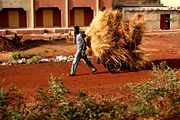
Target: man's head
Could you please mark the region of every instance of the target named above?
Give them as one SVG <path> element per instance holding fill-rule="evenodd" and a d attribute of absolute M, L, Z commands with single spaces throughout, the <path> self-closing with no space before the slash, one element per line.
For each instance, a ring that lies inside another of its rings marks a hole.
<path fill-rule="evenodd" d="M 78 34 L 79 32 L 79 27 L 77 26 L 74 27 L 75 34 Z"/>

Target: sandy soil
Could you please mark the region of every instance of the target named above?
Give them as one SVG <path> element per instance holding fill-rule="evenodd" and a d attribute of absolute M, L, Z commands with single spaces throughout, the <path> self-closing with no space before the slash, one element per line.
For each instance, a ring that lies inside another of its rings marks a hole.
<path fill-rule="evenodd" d="M 90 74 L 91 70 L 81 61 L 78 67 L 77 72 L 77 76 L 71 77 L 66 76 L 70 71 L 71 66 L 72 62 L 44 63 L 38 64 L 20 65 L 4 66 L 0 66 L 0 81 L 5 80 L 3 87 L 6 87 L 12 83 L 16 86 L 18 86 L 20 91 L 29 99 L 29 101 L 35 100 L 36 92 L 36 87 L 48 88 L 48 83 L 46 80 L 47 77 L 50 77 L 50 74 L 59 77 L 63 74 L 63 79 L 66 83 L 65 86 L 70 89 L 72 95 L 76 95 L 82 89 L 86 91 L 87 93 L 99 96 L 100 97 L 115 97 L 121 95 L 119 87 L 131 82 L 136 83 L 143 79 L 151 78 L 151 70 L 144 70 L 136 72 L 123 72 L 116 74 L 112 74 L 107 71 L 102 65 L 96 64 L 96 58 L 90 59 L 98 70 L 96 74 Z M 167 61 L 168 65 L 173 68 L 180 68 L 180 31 L 174 32 L 162 32 L 154 34 L 155 33 L 146 33 L 140 46 L 141 48 L 153 62 L 158 63 L 163 61 Z M 47 54 L 45 55 L 49 57 L 53 57 L 59 55 L 65 55 L 67 56 L 75 53 L 76 49 L 76 45 L 70 43 L 66 43 L 64 40 L 60 41 L 48 42 L 37 39 L 28 43 L 29 47 L 26 51 L 29 52 Z M 0 53 L 0 60 L 8 60 L 12 52 L 6 53 Z M 51 49 L 57 49 L 57 52 L 53 53 Z M 43 50 L 48 50 L 48 53 L 44 53 Z"/>

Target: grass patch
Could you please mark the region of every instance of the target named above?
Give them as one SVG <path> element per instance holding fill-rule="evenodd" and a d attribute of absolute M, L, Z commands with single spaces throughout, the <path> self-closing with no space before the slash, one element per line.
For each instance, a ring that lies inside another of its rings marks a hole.
<path fill-rule="evenodd" d="M 23 52 L 21 55 L 22 58 L 26 58 L 27 59 L 32 57 L 36 55 L 33 53 Z"/>
<path fill-rule="evenodd" d="M 39 61 L 41 58 L 41 56 L 37 55 L 38 56 L 33 56 L 31 59 L 30 58 L 28 63 L 30 64 L 35 63 L 39 63 Z"/>
<path fill-rule="evenodd" d="M 52 49 L 52 53 L 58 52 L 57 51 L 57 49 Z"/>

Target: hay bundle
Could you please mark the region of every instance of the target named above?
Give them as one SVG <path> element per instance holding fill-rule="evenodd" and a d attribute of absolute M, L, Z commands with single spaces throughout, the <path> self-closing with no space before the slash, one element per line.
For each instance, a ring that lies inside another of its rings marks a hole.
<path fill-rule="evenodd" d="M 91 24 L 89 29 L 86 32 L 87 38 L 86 36 L 87 48 L 87 54 L 90 55 L 94 55 L 98 57 L 104 62 L 106 63 L 106 62 L 110 61 L 116 65 L 120 65 L 121 67 L 124 63 L 127 64 L 130 68 L 131 69 L 137 69 L 139 70 L 145 67 L 149 61 L 145 56 L 144 54 L 138 46 L 141 42 L 144 31 L 144 25 L 143 21 L 130 20 L 128 21 L 123 20 L 123 12 L 118 11 L 106 10 L 102 12 L 99 12 L 98 14 L 93 20 Z"/>

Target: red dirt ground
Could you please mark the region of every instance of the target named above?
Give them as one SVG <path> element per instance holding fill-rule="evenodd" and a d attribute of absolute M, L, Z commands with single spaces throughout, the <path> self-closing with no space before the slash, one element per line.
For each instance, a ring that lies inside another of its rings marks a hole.
<path fill-rule="evenodd" d="M 48 88 L 48 83 L 46 80 L 47 76 L 49 78 L 51 73 L 55 76 L 59 77 L 63 74 L 63 79 L 66 83 L 65 86 L 70 89 L 72 95 L 76 95 L 82 89 L 88 93 L 94 95 L 98 95 L 99 97 L 103 97 L 107 98 L 119 96 L 120 95 L 120 91 L 119 87 L 131 82 L 136 83 L 143 79 L 151 78 L 150 74 L 151 70 L 144 70 L 136 72 L 123 72 L 116 74 L 111 74 L 101 65 L 96 64 L 96 58 L 90 59 L 98 70 L 96 74 L 90 74 L 91 70 L 81 61 L 78 67 L 77 72 L 77 76 L 71 77 L 66 76 L 70 71 L 71 65 L 72 63 L 63 62 L 34 64 L 24 65 L 0 66 L 0 81 L 5 80 L 3 87 L 6 87 L 12 83 L 16 86 L 18 86 L 21 93 L 23 93 L 30 101 L 35 100 L 36 92 L 36 87 Z M 159 63 L 163 61 L 167 61 L 168 65 L 173 68 L 180 68 L 180 30 L 175 32 L 168 32 L 148 33 L 144 36 L 141 47 L 150 59 L 155 63 Z M 48 43 L 42 43 L 39 41 L 36 46 L 34 46 L 25 51 L 28 51 L 26 52 L 42 53 L 43 50 L 48 50 L 57 49 L 57 53 L 52 53 L 50 52 L 46 54 L 51 57 L 59 55 L 67 55 L 74 54 L 76 50 L 76 46 L 74 44 L 66 43 L 63 41 L 57 41 L 50 44 Z M 8 58 L 6 57 L 13 53 L 11 52 L 7 53 L 0 53 L 0 60 L 5 60 Z"/>

